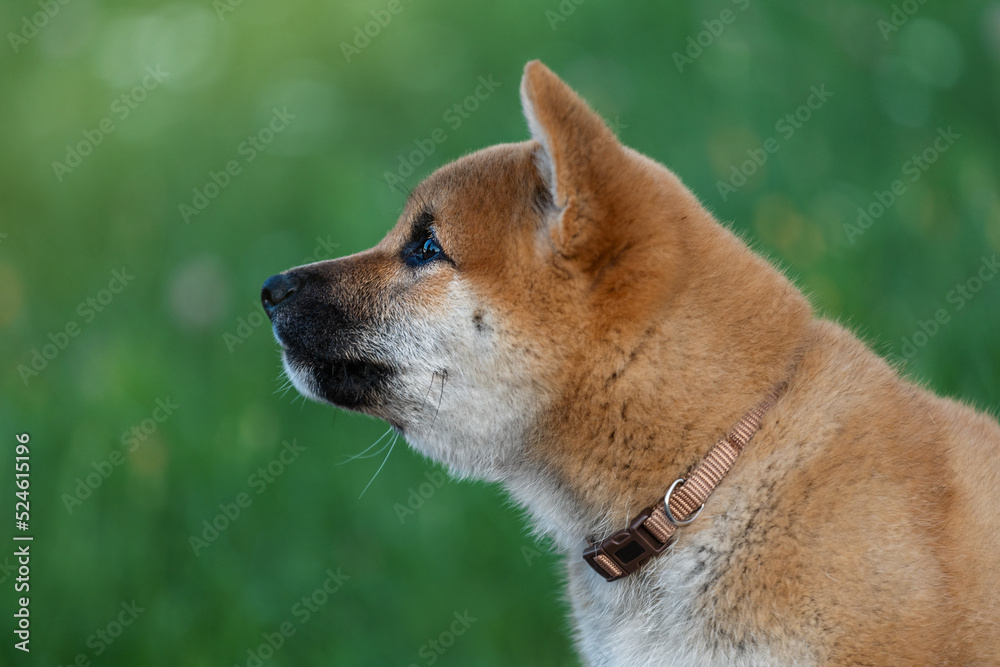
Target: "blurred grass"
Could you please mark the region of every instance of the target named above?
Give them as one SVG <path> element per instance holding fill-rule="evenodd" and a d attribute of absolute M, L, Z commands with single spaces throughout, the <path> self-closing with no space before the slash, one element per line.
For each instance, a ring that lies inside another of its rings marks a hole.
<path fill-rule="evenodd" d="M 847 322 L 884 354 L 903 356 L 903 344 L 943 307 L 951 318 L 904 366 L 911 375 L 996 413 L 1000 400 L 1000 280 L 989 281 L 958 311 L 947 295 L 1000 249 L 1000 69 L 1000 3 L 928 4 L 884 40 L 877 23 L 893 13 L 890 2 L 729 3 L 584 3 L 551 28 L 559 3 L 401 2 L 402 11 L 347 64 L 341 46 L 386 3 L 244 2 L 219 16 L 213 3 L 70 0 L 28 43 L 0 54 L 0 322 L 6 372 L 0 375 L 3 438 L 27 430 L 33 443 L 32 654 L 25 657 L 2 642 L 4 664 L 69 664 L 81 653 L 98 665 L 238 665 L 286 620 L 297 630 L 265 665 L 430 664 L 425 647 L 466 610 L 478 620 L 438 660 L 445 665 L 574 664 L 557 558 L 526 536 L 525 523 L 494 487 L 447 482 L 402 524 L 395 509 L 435 468 L 398 443 L 377 480 L 359 497 L 382 458 L 336 464 L 382 436 L 384 425 L 303 402 L 280 389 L 278 354 L 257 302 L 261 280 L 310 256 L 353 253 L 374 244 L 394 222 L 403 200 L 382 178 L 437 127 L 448 137 L 405 183 L 412 187 L 435 166 L 487 144 L 527 138 L 516 89 L 524 62 L 539 56 L 615 123 L 624 142 L 672 167 L 715 213 L 788 271 L 825 315 Z M 932 144 L 938 127 L 951 127 L 962 137 L 853 244 L 843 229 L 901 174 L 906 161 Z M 717 185 L 822 83 L 834 94 L 737 193 L 721 198 Z M 253 503 L 196 557 L 188 538 L 243 492 Z M 82 330 L 26 387 L 17 370 L 72 320 Z M 680 74 L 672 57 L 728 7 L 737 18 Z M 62 500 L 113 451 L 125 449 L 125 461 L 71 514 Z M 243 169 L 188 225 L 179 209 L 232 159 Z M 59 181 L 51 165 L 108 116 L 116 129 Z M 258 495 L 247 480 L 294 438 L 306 450 Z M 123 601 L 146 609 L 99 657 L 89 637 L 115 619 Z M 302 625 L 292 609 L 338 569 L 351 578 Z M 77 309 L 124 267 L 136 278 L 89 322 Z M 239 145 L 266 126 L 276 106 L 296 116 L 250 163 Z M 442 116 L 492 74 L 499 89 L 455 129 Z M 157 64 L 170 74 L 122 119 L 111 106 Z M 152 416 L 158 397 L 181 406 L 132 452 L 121 436 Z M 39 5 L 19 0 L 0 5 L 0 27 L 15 33 Z M 5 457 L 0 490 L 11 499 L 10 457 Z M 3 613 L 13 613 L 12 579 L 5 579 Z"/>

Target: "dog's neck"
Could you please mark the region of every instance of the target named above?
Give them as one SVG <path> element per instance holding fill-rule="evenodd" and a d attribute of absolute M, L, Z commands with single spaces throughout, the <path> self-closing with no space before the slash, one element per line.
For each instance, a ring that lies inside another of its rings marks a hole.
<path fill-rule="evenodd" d="M 671 482 L 693 467 L 723 435 L 777 383 L 785 379 L 792 368 L 812 314 L 807 302 L 784 277 L 719 226 L 711 241 L 722 249 L 715 264 L 727 269 L 707 277 L 694 276 L 657 321 L 637 330 L 645 332 L 632 339 L 615 339 L 609 347 L 617 351 L 601 365 L 593 365 L 593 352 L 584 349 L 564 399 L 549 407 L 548 430 L 528 438 L 526 455 L 508 469 L 503 478 L 514 499 L 529 511 L 537 529 L 564 550 L 574 551 L 591 538 L 601 539 L 625 526 L 636 513 L 660 499 Z M 749 288 L 770 298 L 749 300 L 724 297 L 705 303 L 702 280 L 712 281 L 712 293 L 736 295 Z M 769 312 L 752 311 L 747 301 L 771 303 Z"/>

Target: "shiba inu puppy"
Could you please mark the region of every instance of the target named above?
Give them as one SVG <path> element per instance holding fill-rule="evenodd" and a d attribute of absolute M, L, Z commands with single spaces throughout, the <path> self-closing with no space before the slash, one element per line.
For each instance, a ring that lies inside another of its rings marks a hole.
<path fill-rule="evenodd" d="M 458 475 L 500 482 L 564 555 L 578 649 L 588 665 L 1000 665 L 1000 428 L 993 418 L 914 386 L 843 327 L 815 317 L 806 299 L 785 277 L 714 220 L 672 172 L 620 143 L 599 116 L 545 66 L 532 61 L 526 67 L 520 93 L 532 140 L 486 148 L 440 168 L 413 191 L 395 228 L 374 248 L 348 257 L 301 266 L 267 279 L 262 294 L 290 380 L 307 397 L 385 419 L 417 449 Z"/>

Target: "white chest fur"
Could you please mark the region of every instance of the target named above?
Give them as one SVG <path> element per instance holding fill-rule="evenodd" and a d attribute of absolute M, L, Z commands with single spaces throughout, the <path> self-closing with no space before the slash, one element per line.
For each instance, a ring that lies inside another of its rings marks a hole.
<path fill-rule="evenodd" d="M 578 650 L 587 665 L 616 666 L 744 666 L 807 665 L 815 663 L 804 645 L 788 645 L 774 637 L 751 636 L 737 628 L 719 627 L 713 613 L 713 602 L 706 593 L 718 573 L 705 552 L 711 531 L 703 531 L 696 540 L 691 540 L 683 548 L 672 549 L 650 562 L 637 574 L 616 582 L 605 582 L 579 556 L 567 555 L 568 592 L 575 622 L 575 638 Z"/>

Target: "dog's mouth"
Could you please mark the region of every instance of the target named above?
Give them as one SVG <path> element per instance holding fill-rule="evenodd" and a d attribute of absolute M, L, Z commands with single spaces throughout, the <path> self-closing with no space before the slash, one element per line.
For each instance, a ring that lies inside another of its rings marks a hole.
<path fill-rule="evenodd" d="M 296 389 L 308 397 L 346 409 L 368 412 L 381 405 L 390 380 L 395 373 L 391 366 L 375 360 L 359 358 L 317 358 L 286 346 L 283 352 L 283 360 L 286 373 Z"/>
<path fill-rule="evenodd" d="M 336 279 L 345 262 L 339 260 L 319 263 L 319 268 L 307 266 L 272 276 L 265 281 L 261 294 L 262 305 L 271 321 L 274 337 L 281 346 L 284 369 L 291 382 L 300 393 L 312 399 L 339 407 L 375 415 L 386 402 L 391 378 L 398 374 L 387 360 L 390 356 L 379 344 L 378 332 L 367 314 L 368 300 L 357 299 L 362 305 L 349 306 L 337 291 L 348 281 Z"/>

